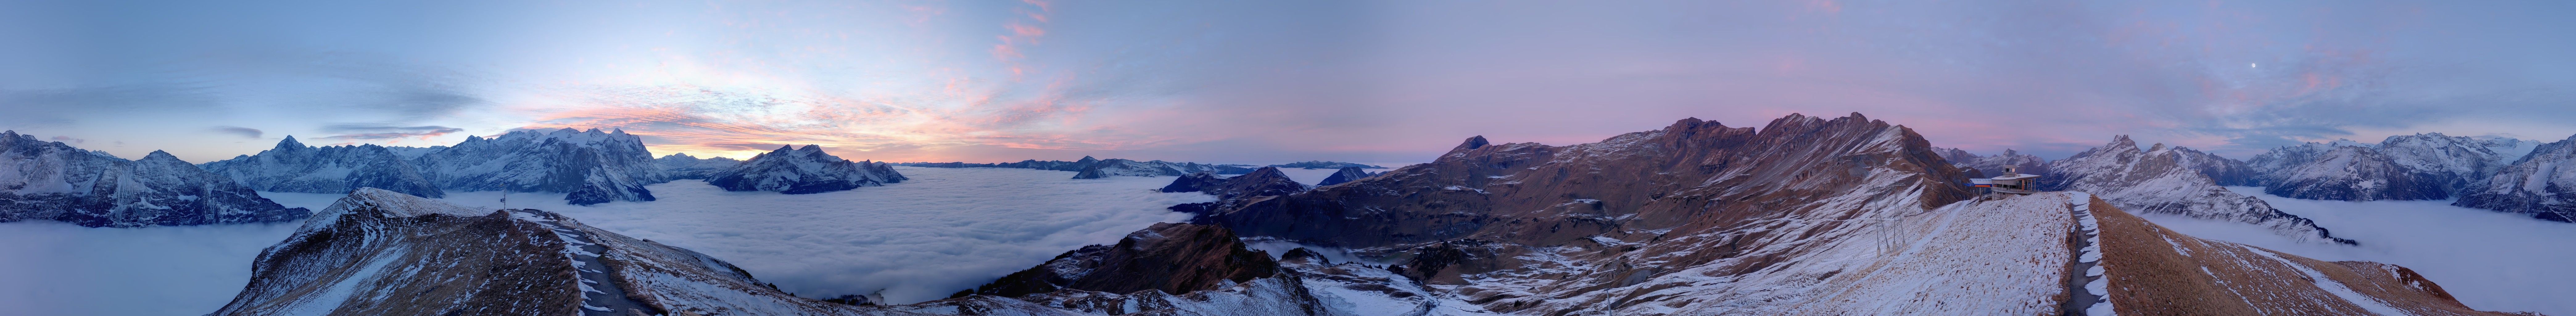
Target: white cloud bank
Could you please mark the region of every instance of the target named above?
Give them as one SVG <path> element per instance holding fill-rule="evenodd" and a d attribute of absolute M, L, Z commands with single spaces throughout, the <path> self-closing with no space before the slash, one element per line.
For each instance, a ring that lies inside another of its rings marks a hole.
<path fill-rule="evenodd" d="M 0 315 L 202 315 L 223 306 L 248 283 L 252 263 L 259 251 L 291 235 L 300 223 L 284 223 L 133 228 L 90 228 L 50 221 L 0 223 L 0 310 Z"/>
<path fill-rule="evenodd" d="M 586 207 L 563 205 L 560 194 L 512 194 L 512 207 L 541 209 L 565 214 L 594 227 L 702 252 L 738 265 L 762 280 L 807 297 L 878 293 L 891 302 L 906 303 L 936 299 L 1030 267 L 1082 245 L 1114 243 L 1126 234 L 1158 222 L 1185 221 L 1192 215 L 1166 210 L 1172 204 L 1213 201 L 1206 194 L 1152 192 L 1175 179 L 1171 177 L 1113 177 L 1106 179 L 1069 180 L 1073 172 L 1024 169 L 896 167 L 911 180 L 885 186 L 817 194 L 787 195 L 774 192 L 729 192 L 693 179 L 647 186 L 660 200 L 648 202 L 615 202 Z M 450 192 L 449 202 L 472 206 L 497 207 L 497 192 Z"/>
<path fill-rule="evenodd" d="M 2236 192 L 2262 198 L 2280 210 L 2313 220 L 2337 236 L 2361 242 L 2359 247 L 2296 242 L 2256 226 L 2154 214 L 2139 214 L 2152 221 L 2193 236 L 2248 244 L 2307 257 L 2331 261 L 2371 261 L 2401 265 L 2420 272 L 2472 308 L 2494 311 L 2528 311 L 2556 315 L 2576 315 L 2576 302 L 2565 298 L 2576 297 L 2576 271 L 2565 268 L 2576 259 L 2576 251 L 2568 250 L 2576 241 L 2576 224 L 2541 221 L 2526 216 L 2450 206 L 2450 201 L 2379 201 L 2363 202 L 2304 200 L 2264 194 L 2256 187 L 2229 187 Z"/>

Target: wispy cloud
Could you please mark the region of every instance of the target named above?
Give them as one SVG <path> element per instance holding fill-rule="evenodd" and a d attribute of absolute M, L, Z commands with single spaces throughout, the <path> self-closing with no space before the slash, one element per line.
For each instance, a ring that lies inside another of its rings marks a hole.
<path fill-rule="evenodd" d="M 220 126 L 212 128 L 212 130 L 219 133 L 235 135 L 250 139 L 257 139 L 261 138 L 264 132 L 258 129 L 232 126 Z"/>

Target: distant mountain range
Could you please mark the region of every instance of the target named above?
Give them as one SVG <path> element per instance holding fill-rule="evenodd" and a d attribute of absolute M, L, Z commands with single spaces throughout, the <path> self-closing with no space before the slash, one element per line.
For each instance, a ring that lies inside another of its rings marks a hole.
<path fill-rule="evenodd" d="M 303 208 L 288 208 L 258 195 L 252 187 L 242 185 L 222 174 L 206 171 L 159 150 L 150 153 L 140 160 L 128 160 L 98 151 L 82 150 L 60 142 L 43 141 L 11 131 L 0 131 L 0 222 L 39 220 L 61 221 L 88 227 L 131 227 L 300 221 L 311 212 Z"/>
<path fill-rule="evenodd" d="M 2576 153 L 2576 138 L 2547 143 L 2509 138 L 2448 136 L 2438 132 L 2391 136 L 2376 144 L 2347 140 L 2278 147 L 2244 162 L 2177 147 L 2176 163 L 2198 172 L 2216 186 L 2263 186 L 2267 194 L 2300 199 L 2353 201 L 2458 199 L 2452 205 L 2528 215 L 2549 221 L 2576 221 L 2576 166 Z M 1938 149 L 1956 166 L 1990 173 L 2005 164 L 2017 165 L 2026 173 L 2046 175 L 2049 181 L 2070 181 L 2104 170 L 2131 170 L 2127 169 L 2060 170 L 2060 161 L 2050 162 L 2009 150 L 1999 156 L 1980 156 L 1957 149 Z M 2087 158 L 2093 150 L 2067 159 Z M 2111 148 L 2127 140 L 2122 136 Z M 2105 198 L 2123 200 L 2108 193 Z"/>

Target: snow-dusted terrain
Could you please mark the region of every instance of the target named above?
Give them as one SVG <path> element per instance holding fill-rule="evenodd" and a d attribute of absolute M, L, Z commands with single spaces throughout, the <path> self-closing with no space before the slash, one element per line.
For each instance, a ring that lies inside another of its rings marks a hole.
<path fill-rule="evenodd" d="M 2234 191 L 2261 198 L 2277 208 L 2334 228 L 2338 236 L 2370 241 L 2358 246 L 2331 245 L 2303 242 L 2244 224 L 2160 214 L 2138 214 L 2163 226 L 2198 237 L 2254 245 L 2285 253 L 2323 260 L 2363 260 L 2406 266 L 2436 281 L 2469 307 L 2485 310 L 2538 312 L 2553 315 L 2576 315 L 2576 302 L 2564 299 L 2576 295 L 2576 270 L 2566 269 L 2567 263 L 2576 261 L 2576 251 L 2567 251 L 2566 241 L 2576 240 L 2576 224 L 2541 221 L 2526 216 L 2451 206 L 2448 201 L 2380 201 L 2360 202 L 2293 199 L 2265 194 L 2260 187 L 2228 187 Z"/>
<path fill-rule="evenodd" d="M 792 195 L 769 192 L 731 192 L 698 181 L 684 180 L 647 186 L 661 199 L 656 201 L 575 206 L 565 205 L 559 194 L 512 194 L 510 207 L 541 209 L 574 217 L 594 227 L 697 251 L 731 262 L 786 291 L 809 297 L 880 293 L 890 302 L 907 303 L 936 299 L 1044 261 L 1062 252 L 1091 244 L 1109 243 L 1150 223 L 1187 220 L 1188 214 L 1167 211 L 1168 205 L 1212 201 L 1205 194 L 1151 192 L 1172 180 L 1167 177 L 1112 177 L 1101 179 L 1066 179 L 1072 172 L 1005 168 L 897 168 L 912 180 L 861 190 Z M 498 192 L 460 192 L 442 200 L 477 207 L 497 207 Z"/>

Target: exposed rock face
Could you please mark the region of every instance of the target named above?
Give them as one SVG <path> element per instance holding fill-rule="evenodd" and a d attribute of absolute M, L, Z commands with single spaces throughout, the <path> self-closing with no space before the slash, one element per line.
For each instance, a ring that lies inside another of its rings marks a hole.
<path fill-rule="evenodd" d="M 2260 199 L 2229 191 L 2202 173 L 2214 162 L 2196 151 L 2158 144 L 2151 150 L 2141 150 L 2124 134 L 2108 144 L 2079 153 L 2069 158 L 2051 162 L 2051 173 L 2042 179 L 2041 189 L 2089 192 L 2125 209 L 2140 212 L 2169 214 L 2240 222 L 2267 227 L 2282 235 L 2318 241 L 2350 244 L 2354 241 L 2334 237 L 2310 220 L 2279 211 Z"/>
<path fill-rule="evenodd" d="M 1360 179 L 1375 175 L 1375 173 L 1371 173 L 1363 170 L 1359 167 L 1344 167 L 1321 181 L 1316 185 L 1321 186 L 1325 186 L 1356 181 Z"/>
<path fill-rule="evenodd" d="M 1276 167 L 1264 167 L 1251 173 L 1230 178 L 1218 178 L 1212 173 L 1199 173 L 1182 177 L 1161 190 L 1161 192 L 1203 192 L 1217 196 L 1222 200 L 1232 200 L 1258 196 L 1279 196 L 1303 191 L 1309 188 L 1290 179 Z"/>
<path fill-rule="evenodd" d="M 858 315 L 854 307 L 794 297 L 762 285 L 743 271 L 723 261 L 688 250 L 640 240 L 589 227 L 565 216 L 537 210 L 484 211 L 384 190 L 360 189 L 317 215 L 286 240 L 263 251 L 255 263 L 251 284 L 214 315 L 623 315 L 633 312 L 656 315 Z"/>
<path fill-rule="evenodd" d="M 2251 246 L 2184 235 L 2131 215 L 2099 199 L 2087 204 L 2100 228 L 2101 271 L 2106 282 L 2098 289 L 2086 289 L 2108 294 L 2109 311 L 2131 315 L 2518 315 L 2474 310 L 2462 304 L 2432 281 L 2406 267 L 2366 261 L 2326 262 Z"/>
<path fill-rule="evenodd" d="M 206 170 L 227 176 L 255 190 L 281 192 L 346 194 L 357 188 L 370 187 L 427 197 L 444 197 L 444 192 L 430 180 L 430 176 L 411 164 L 408 159 L 383 146 L 371 145 L 310 147 L 288 136 L 273 148 L 253 155 L 243 155 L 227 160 L 211 162 L 200 165 Z"/>
<path fill-rule="evenodd" d="M 457 191 L 508 190 L 519 192 L 564 192 L 568 202 L 579 206 L 617 201 L 650 201 L 655 199 L 644 185 L 669 181 L 637 136 L 618 131 L 604 133 L 596 129 L 581 132 L 567 128 L 551 131 L 516 131 L 489 139 L 473 136 L 455 146 L 423 155 L 414 163 L 430 173 L 442 189 Z"/>
<path fill-rule="evenodd" d="M 1202 172 L 1212 172 L 1218 174 L 1245 174 L 1254 170 L 1238 165 L 1216 165 L 1182 162 L 1147 161 L 1141 162 L 1123 159 L 1098 159 L 1088 156 L 1076 161 L 1048 161 L 1028 160 L 1012 163 L 970 163 L 956 162 L 934 163 L 929 162 L 899 163 L 895 165 L 942 168 L 972 168 L 977 167 L 1016 168 L 1084 172 L 1093 169 L 1101 170 L 1077 175 L 1076 179 L 1088 179 L 1109 176 L 1179 176 Z"/>
<path fill-rule="evenodd" d="M 709 175 L 707 183 L 732 191 L 776 191 L 786 194 L 806 194 L 849 190 L 859 187 L 882 186 L 888 183 L 897 183 L 908 179 L 884 163 L 867 161 L 853 162 L 825 153 L 819 146 L 809 145 L 800 149 L 787 146 L 754 157 L 730 168 Z"/>
<path fill-rule="evenodd" d="M 1093 245 L 1065 253 L 1043 264 L 1005 277 L 972 290 L 958 292 L 953 298 L 976 294 L 1012 297 L 1069 289 L 1123 294 L 1151 290 L 1167 293 L 1182 293 L 1216 289 L 1280 273 L 1280 266 L 1268 254 L 1246 249 L 1230 230 L 1211 225 L 1157 223 L 1147 229 L 1132 233 L 1114 245 Z"/>
<path fill-rule="evenodd" d="M 743 161 L 725 157 L 699 158 L 682 153 L 676 153 L 655 159 L 658 166 L 673 180 L 690 179 L 707 179 L 710 175 L 719 171 L 732 168 L 739 164 Z"/>
<path fill-rule="evenodd" d="M 2391 158 L 2369 147 L 2348 146 L 2334 148 L 2317 156 L 2317 160 L 2279 172 L 2265 189 L 2265 193 L 2292 198 L 2322 200 L 2362 201 L 2385 200 L 2432 200 L 2448 198 L 2439 184 L 2420 182 L 2432 180 L 2418 175 L 2413 169 L 2401 166 Z"/>
<path fill-rule="evenodd" d="M 63 143 L 43 141 L 11 131 L 0 131 L 0 222 L 32 220 L 54 220 L 90 227 L 136 227 L 293 221 L 305 218 L 311 211 L 301 208 L 288 208 L 261 197 L 250 188 L 220 174 L 209 172 L 157 150 L 140 160 L 127 160 L 100 152 L 82 150 Z"/>
<path fill-rule="evenodd" d="M 1331 169 L 1352 168 L 1375 169 L 1385 169 L 1386 167 L 1355 163 L 1341 162 L 1317 161 L 1306 161 L 1293 163 L 1269 165 L 1269 167 L 1288 168 L 1315 169 Z"/>
<path fill-rule="evenodd" d="M 2438 133 L 2391 136 L 2377 145 L 2344 140 L 2281 147 L 2256 157 L 2252 164 L 2259 175 L 2257 184 L 2266 186 L 2266 193 L 2303 199 L 2361 201 L 2382 200 L 2434 200 L 2460 196 L 2472 186 L 2489 178 L 2537 145 L 2533 142 L 2507 138 L 2485 139 L 2446 136 Z"/>
<path fill-rule="evenodd" d="M 2489 178 L 2470 187 L 2454 205 L 2530 215 L 2536 218 L 2565 222 L 2576 222 L 2576 135 L 2567 139 L 2538 146 L 2526 156 L 2499 171 Z"/>

